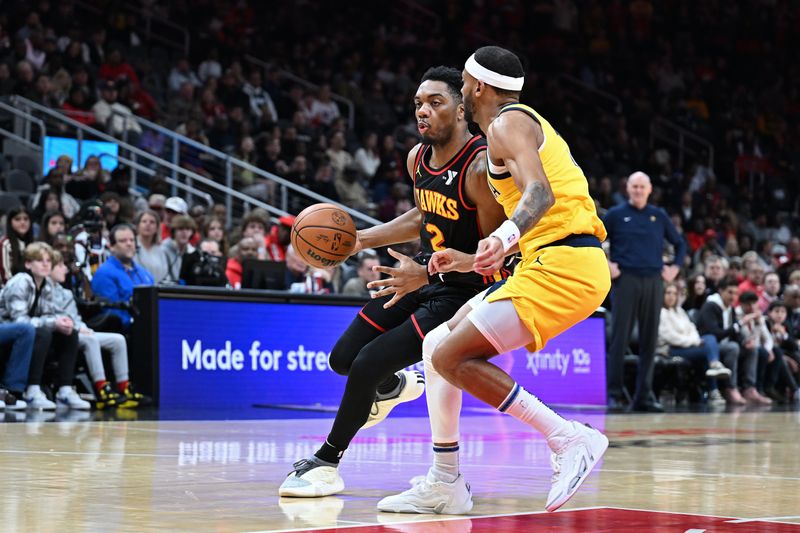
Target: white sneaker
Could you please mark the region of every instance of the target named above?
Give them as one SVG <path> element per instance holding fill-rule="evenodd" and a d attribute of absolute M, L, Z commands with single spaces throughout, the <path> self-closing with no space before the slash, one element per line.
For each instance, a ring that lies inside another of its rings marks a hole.
<path fill-rule="evenodd" d="M 715 390 L 710 391 L 708 397 L 708 404 L 715 405 L 723 405 L 727 402 L 723 397 L 718 389 L 713 389 Z"/>
<path fill-rule="evenodd" d="M 279 487 L 279 496 L 302 497 L 322 497 L 339 493 L 344 490 L 344 482 L 336 467 L 320 465 L 305 458 L 293 464 L 294 469 Z"/>
<path fill-rule="evenodd" d="M 712 361 L 709 365 L 709 367 L 705 373 L 706 377 L 713 378 L 730 378 L 732 374 L 731 370 L 726 367 L 719 361 Z"/>
<path fill-rule="evenodd" d="M 40 388 L 30 397 L 24 397 L 24 399 L 27 403 L 30 408 L 40 410 L 55 410 L 56 404 L 48 399 L 44 393 Z"/>
<path fill-rule="evenodd" d="M 420 397 L 424 391 L 424 377 L 419 371 L 407 371 L 403 370 L 396 373 L 402 381 L 400 390 L 397 396 L 387 399 L 375 401 L 367 421 L 361 428 L 364 429 L 374 426 L 385 419 L 389 414 L 393 408 L 401 403 L 412 401 Z"/>
<path fill-rule="evenodd" d="M 378 511 L 402 513 L 441 514 L 452 514 L 457 515 L 469 513 L 473 506 L 470 488 L 461 473 L 453 483 L 448 483 L 435 479 L 431 469 L 426 477 L 420 480 L 409 489 L 399 494 L 383 498 L 377 505 Z M 417 481 L 418 477 L 412 480 Z"/>
<path fill-rule="evenodd" d="M 552 512 L 558 509 L 571 498 L 586 479 L 591 471 L 606 451 L 609 442 L 606 436 L 590 426 L 570 421 L 572 429 L 566 437 L 556 437 L 557 449 L 551 456 L 551 463 L 554 470 L 551 489 L 549 493 L 546 505 L 546 511 Z"/>
<path fill-rule="evenodd" d="M 88 410 L 92 407 L 90 403 L 82 399 L 72 387 L 64 389 L 60 389 L 55 398 L 58 405 L 62 405 L 74 409 Z"/>

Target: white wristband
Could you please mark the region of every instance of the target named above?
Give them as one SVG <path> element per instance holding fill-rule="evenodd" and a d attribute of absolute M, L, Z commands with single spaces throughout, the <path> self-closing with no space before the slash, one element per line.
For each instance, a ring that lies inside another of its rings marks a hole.
<path fill-rule="evenodd" d="M 520 230 L 512 220 L 506 220 L 494 231 L 489 235 L 499 238 L 503 246 L 504 253 L 506 252 L 520 240 Z"/>

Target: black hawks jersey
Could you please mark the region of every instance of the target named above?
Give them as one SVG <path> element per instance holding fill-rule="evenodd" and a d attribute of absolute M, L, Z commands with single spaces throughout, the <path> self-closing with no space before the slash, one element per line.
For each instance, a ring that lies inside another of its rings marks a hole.
<path fill-rule="evenodd" d="M 479 135 L 471 138 L 466 144 L 449 162 L 439 169 L 433 169 L 429 163 L 432 149 L 430 145 L 422 145 L 417 154 L 414 165 L 414 194 L 417 206 L 423 214 L 423 220 L 420 232 L 421 246 L 421 262 L 426 262 L 433 252 L 450 248 L 472 254 L 476 251 L 479 242 L 483 237 L 478 220 L 477 207 L 467 198 L 465 188 L 466 172 L 469 166 L 476 157 L 484 157 L 487 144 L 485 139 Z M 493 277 L 487 277 L 472 273 L 447 273 L 439 279 L 448 285 L 481 288 L 490 283 L 507 276 L 507 272 L 502 272 Z"/>

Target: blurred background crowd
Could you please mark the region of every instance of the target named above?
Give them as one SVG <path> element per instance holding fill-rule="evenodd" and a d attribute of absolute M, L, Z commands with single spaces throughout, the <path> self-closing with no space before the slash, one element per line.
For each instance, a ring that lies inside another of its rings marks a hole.
<path fill-rule="evenodd" d="M 745 291 L 754 293 L 769 334 L 781 336 L 788 373 L 778 369 L 752 386 L 782 402 L 795 396 L 800 309 L 793 290 L 800 290 L 800 194 L 800 68 L 793 59 L 800 33 L 800 3 L 753 0 L 738 2 L 671 0 L 584 0 L 383 2 L 260 2 L 253 0 L 141 0 L 134 10 L 114 1 L 3 1 L 0 13 L 0 96 L 19 95 L 129 142 L 153 154 L 166 156 L 171 148 L 164 137 L 123 117 L 136 115 L 385 222 L 413 207 L 411 184 L 405 169 L 405 155 L 418 141 L 411 101 L 422 72 L 434 64 L 461 66 L 469 51 L 484 44 L 504 45 L 521 55 L 528 73 L 522 99 L 546 116 L 564 137 L 585 174 L 600 213 L 627 201 L 626 178 L 636 170 L 649 174 L 654 188 L 649 202 L 667 211 L 689 250 L 673 285 L 676 307 L 698 311 L 728 275 Z M 292 216 L 276 218 L 257 208 L 232 221 L 221 198 L 215 206 L 194 204 L 158 177 L 132 184 L 129 167 L 104 170 L 98 158 L 89 157 L 83 165 L 64 155 L 43 171 L 29 170 L 36 191 L 3 209 L 2 282 L 25 270 L 25 248 L 37 240 L 50 244 L 64 256 L 78 301 L 92 301 L 93 275 L 111 257 L 125 255 L 109 236 L 109 228 L 125 221 L 136 230 L 135 260 L 159 283 L 242 287 L 245 261 L 256 258 L 286 263 L 286 270 L 269 287 L 300 292 L 367 295 L 366 283 L 376 277 L 370 267 L 390 259 L 381 251 L 367 250 L 334 271 L 310 270 L 287 245 Z M 160 48 L 141 23 L 151 16 L 183 27 L 191 40 L 183 50 Z M 243 169 L 236 177 L 242 191 L 270 204 L 279 200 L 270 182 Z M 223 175 L 197 152 L 186 149 L 179 154 L 179 166 L 221 183 Z M 786 304 L 785 333 L 768 312 L 775 301 Z M 664 131 L 678 127 L 680 142 L 665 142 Z M 17 170 L 13 158 L 2 157 L 2 174 Z M 287 210 L 295 214 L 310 203 L 294 199 Z M 764 366 L 777 359 L 771 345 Z M 413 256 L 414 244 L 401 249 Z"/>

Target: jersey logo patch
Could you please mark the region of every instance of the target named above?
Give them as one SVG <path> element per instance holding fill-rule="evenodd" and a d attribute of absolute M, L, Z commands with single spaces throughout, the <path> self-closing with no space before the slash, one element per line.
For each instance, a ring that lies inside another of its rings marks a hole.
<path fill-rule="evenodd" d="M 452 181 L 457 177 L 458 173 L 452 170 L 448 170 L 446 174 L 442 176 L 442 179 L 446 180 L 444 185 L 451 185 Z"/>
<path fill-rule="evenodd" d="M 489 179 L 488 184 L 488 185 L 492 194 L 493 194 L 494 198 L 498 198 L 501 194 L 500 191 L 495 188 L 492 183 Z"/>

